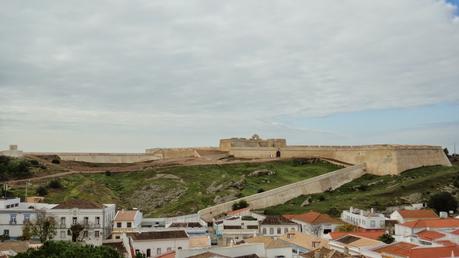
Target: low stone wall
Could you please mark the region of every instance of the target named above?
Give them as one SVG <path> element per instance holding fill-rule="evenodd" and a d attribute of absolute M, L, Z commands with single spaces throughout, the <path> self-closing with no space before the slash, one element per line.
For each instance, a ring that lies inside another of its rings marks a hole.
<path fill-rule="evenodd" d="M 204 220 L 208 221 L 217 216 L 232 210 L 232 204 L 241 200 L 246 200 L 252 209 L 260 209 L 284 203 L 299 196 L 309 194 L 320 193 L 330 189 L 335 189 L 365 174 L 365 166 L 362 164 L 357 165 L 341 169 L 335 171 L 295 183 L 287 185 L 263 192 L 220 204 L 200 210 L 198 213 Z"/>
<path fill-rule="evenodd" d="M 27 155 L 56 155 L 63 160 L 72 161 L 77 161 L 95 163 L 131 163 L 148 161 L 153 160 L 158 160 L 159 158 L 155 156 L 143 153 L 46 153 L 28 152 Z"/>
<path fill-rule="evenodd" d="M 321 157 L 353 164 L 358 164 L 365 163 L 369 173 L 379 175 L 398 174 L 406 170 L 423 166 L 440 165 L 451 166 L 451 164 L 440 146 L 412 145 L 365 145 L 363 146 L 288 146 L 284 148 L 280 148 L 281 158 Z M 274 148 L 232 148 L 230 154 L 240 158 L 270 158 L 275 157 L 278 149 Z"/>

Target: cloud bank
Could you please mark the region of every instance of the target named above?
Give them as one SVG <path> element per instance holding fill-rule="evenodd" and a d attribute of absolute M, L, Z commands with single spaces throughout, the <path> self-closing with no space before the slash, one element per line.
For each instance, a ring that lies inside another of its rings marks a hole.
<path fill-rule="evenodd" d="M 324 142 L 359 144 L 372 140 L 390 142 L 406 138 L 389 134 L 361 139 L 351 133 L 342 134 L 338 128 L 319 130 L 307 119 L 366 110 L 413 108 L 441 103 L 459 103 L 459 72 L 459 22 L 454 5 L 435 0 L 339 1 L 324 0 L 318 1 L 144 1 L 39 1 L 35 2 L 3 1 L 0 15 L 0 144 L 19 143 L 27 149 L 44 150 L 137 150 L 152 146 L 214 145 L 219 137 L 242 136 L 257 132 L 264 136 L 289 136 L 296 143 Z M 443 143 L 455 139 L 437 139 L 423 128 L 418 137 L 411 135 L 409 142 Z M 300 128 L 287 121 L 304 120 Z"/>

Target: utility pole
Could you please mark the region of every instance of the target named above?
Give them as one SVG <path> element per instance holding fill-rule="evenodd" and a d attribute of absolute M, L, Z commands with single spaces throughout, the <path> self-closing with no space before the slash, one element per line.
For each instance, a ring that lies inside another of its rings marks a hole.
<path fill-rule="evenodd" d="M 29 184 L 31 184 L 30 180 L 29 179 L 26 183 L 25 193 L 25 197 L 24 201 L 26 201 L 28 194 L 28 188 Z"/>

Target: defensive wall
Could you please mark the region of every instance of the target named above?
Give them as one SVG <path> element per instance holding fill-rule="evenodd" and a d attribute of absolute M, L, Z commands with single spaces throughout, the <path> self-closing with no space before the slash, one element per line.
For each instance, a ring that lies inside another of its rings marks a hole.
<path fill-rule="evenodd" d="M 234 200 L 203 209 L 198 212 L 202 219 L 209 221 L 213 218 L 232 210 L 232 205 L 236 202 L 243 200 L 247 201 L 251 209 L 261 209 L 276 205 L 282 204 L 290 200 L 303 195 L 318 193 L 337 188 L 365 174 L 365 165 L 359 164 L 327 173 L 322 175 L 297 182 L 270 190 Z"/>
<path fill-rule="evenodd" d="M 254 134 L 251 138 L 247 139 L 248 138 L 237 138 L 221 139 L 219 143 L 219 150 L 224 151 L 229 151 L 233 148 L 238 147 L 249 147 L 253 148 L 258 147 L 273 147 L 275 148 L 286 147 L 286 140 L 284 139 L 262 139 L 256 134 Z"/>
<path fill-rule="evenodd" d="M 282 158 L 320 157 L 344 162 L 352 164 L 365 164 L 368 172 L 377 175 L 398 174 L 409 169 L 425 166 L 438 165 L 451 166 L 450 162 L 440 146 L 414 145 L 364 145 L 362 146 L 289 146 L 281 148 L 273 148 L 267 147 L 263 148 L 237 147 L 231 149 L 230 154 L 240 158 L 272 158 L 278 155 Z"/>
<path fill-rule="evenodd" d="M 159 158 L 153 155 L 142 153 L 69 153 L 56 153 L 34 152 L 25 152 L 24 155 L 33 155 L 37 156 L 44 155 L 57 155 L 60 159 L 70 161 L 75 161 L 95 163 L 127 163 L 142 162 L 154 160 L 158 160 Z"/>

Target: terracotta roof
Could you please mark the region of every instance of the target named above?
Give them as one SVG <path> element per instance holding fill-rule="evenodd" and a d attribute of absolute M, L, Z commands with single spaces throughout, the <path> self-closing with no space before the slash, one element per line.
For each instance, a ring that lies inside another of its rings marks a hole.
<path fill-rule="evenodd" d="M 269 215 L 260 223 L 263 225 L 291 225 L 296 224 L 283 216 L 279 216 Z"/>
<path fill-rule="evenodd" d="M 439 258 L 452 257 L 452 254 L 454 254 L 456 258 L 459 253 L 459 246 L 455 245 L 457 246 L 438 247 L 434 247 L 422 248 L 424 247 L 410 249 L 410 253 L 409 258 Z"/>
<path fill-rule="evenodd" d="M 304 248 L 310 250 L 320 247 L 328 247 L 328 241 L 326 240 L 312 235 L 299 232 L 290 232 L 279 237 L 279 239 L 283 240 L 287 242 Z M 318 246 L 313 245 L 318 243 Z"/>
<path fill-rule="evenodd" d="M 383 230 L 378 230 L 376 231 L 366 231 L 348 232 L 331 232 L 329 233 L 332 239 L 337 239 L 343 236 L 350 234 L 357 236 L 359 236 L 376 240 L 378 240 L 380 236 L 384 234 L 386 232 Z"/>
<path fill-rule="evenodd" d="M 70 209 L 74 208 L 83 209 L 100 209 L 104 207 L 102 204 L 99 204 L 91 201 L 72 199 L 71 199 L 63 202 L 52 208 L 53 209 Z"/>
<path fill-rule="evenodd" d="M 428 228 L 426 227 L 433 228 L 444 228 L 459 227 L 459 219 L 452 218 L 448 218 L 446 219 L 439 219 L 425 220 L 421 220 L 406 222 L 400 225 L 402 225 L 411 228 Z"/>
<path fill-rule="evenodd" d="M 374 249 L 374 251 L 383 254 L 383 253 L 388 254 L 399 256 L 406 257 L 410 254 L 410 250 L 416 247 L 417 247 L 417 245 L 410 243 L 401 242 L 397 242 L 397 243 L 392 244 L 382 247 Z"/>
<path fill-rule="evenodd" d="M 188 256 L 188 258 L 210 258 L 215 257 L 226 258 L 230 258 L 230 257 L 218 254 L 211 252 L 206 252 L 196 255 L 192 256 Z"/>
<path fill-rule="evenodd" d="M 429 240 L 431 241 L 437 239 L 441 238 L 446 236 L 446 235 L 436 231 L 425 230 L 418 232 L 416 235 L 422 239 Z"/>
<path fill-rule="evenodd" d="M 459 229 L 452 231 L 451 234 L 458 235 L 459 235 Z"/>
<path fill-rule="evenodd" d="M 440 241 L 436 241 L 434 242 L 442 245 L 445 246 L 455 246 L 456 244 L 448 240 L 438 240 Z"/>
<path fill-rule="evenodd" d="M 429 209 L 425 209 L 421 210 L 400 210 L 398 211 L 400 215 L 404 218 L 415 219 L 429 218 L 432 219 L 439 218 L 438 216 L 433 210 Z"/>
<path fill-rule="evenodd" d="M 290 214 L 284 215 L 284 217 L 291 220 L 293 219 L 305 222 L 311 224 L 320 224 L 324 223 L 337 224 L 341 224 L 343 223 L 338 220 L 333 218 L 327 214 L 323 214 L 316 212 L 312 211 L 307 213 L 299 214 Z"/>
<path fill-rule="evenodd" d="M 118 211 L 114 219 L 116 221 L 134 221 L 135 217 L 138 212 L 137 210 L 122 210 Z"/>
<path fill-rule="evenodd" d="M 148 240 L 165 239 L 184 238 L 188 238 L 188 236 L 185 231 L 181 230 L 178 230 L 174 231 L 153 231 L 149 232 L 133 233 L 127 234 L 132 237 L 133 240 Z"/>
<path fill-rule="evenodd" d="M 344 244 L 345 246 L 360 247 L 373 247 L 383 245 L 384 243 L 380 241 L 368 238 L 357 236 L 350 234 L 349 234 L 333 241 L 335 241 Z"/>
<path fill-rule="evenodd" d="M 263 243 L 266 249 L 271 249 L 288 247 L 289 246 L 285 241 L 278 239 L 275 240 L 270 237 L 264 236 L 256 236 L 258 237 L 249 238 L 244 240 L 244 242 L 249 243 Z"/>

